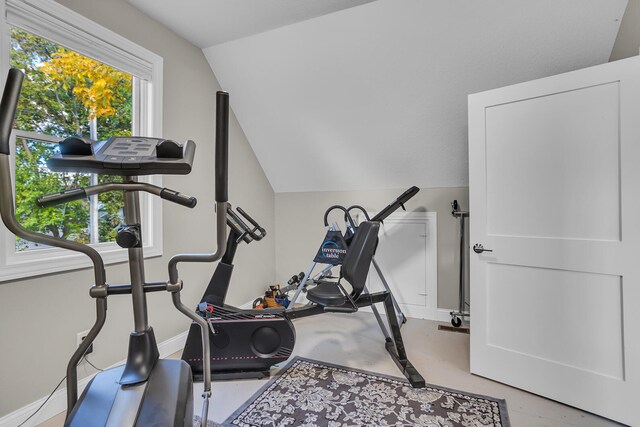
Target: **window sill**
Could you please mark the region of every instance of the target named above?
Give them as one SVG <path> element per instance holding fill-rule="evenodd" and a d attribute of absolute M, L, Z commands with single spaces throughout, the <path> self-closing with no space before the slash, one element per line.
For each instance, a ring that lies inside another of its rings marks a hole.
<path fill-rule="evenodd" d="M 0 282 L 4 282 L 17 279 L 29 278 L 52 273 L 68 272 L 92 267 L 90 260 L 83 254 L 75 253 L 54 248 L 49 249 L 41 249 L 17 253 L 6 260 L 6 264 L 0 270 Z M 114 243 L 99 245 L 99 251 L 104 260 L 105 265 L 127 262 L 128 258 L 127 250 L 119 247 Z M 144 259 L 162 256 L 162 249 L 154 246 L 144 246 Z"/>

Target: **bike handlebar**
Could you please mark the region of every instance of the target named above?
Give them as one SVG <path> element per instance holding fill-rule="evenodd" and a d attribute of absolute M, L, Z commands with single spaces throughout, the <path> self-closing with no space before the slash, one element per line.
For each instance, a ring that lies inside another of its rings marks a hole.
<path fill-rule="evenodd" d="M 243 240 L 247 243 L 254 241 L 261 241 L 266 235 L 266 230 L 262 227 L 240 207 L 236 208 L 240 215 L 251 224 L 252 227 L 249 227 L 238 214 L 235 213 L 230 205 L 229 206 L 227 212 L 227 223 L 234 231 L 241 236 L 238 238 Z"/>

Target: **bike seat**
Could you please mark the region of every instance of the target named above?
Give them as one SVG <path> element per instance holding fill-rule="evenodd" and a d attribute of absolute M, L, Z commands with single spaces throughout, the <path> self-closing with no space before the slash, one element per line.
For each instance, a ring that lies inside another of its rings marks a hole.
<path fill-rule="evenodd" d="M 308 300 L 322 306 L 340 306 L 347 303 L 347 299 L 341 291 L 336 282 L 325 281 L 308 290 L 306 295 Z"/>

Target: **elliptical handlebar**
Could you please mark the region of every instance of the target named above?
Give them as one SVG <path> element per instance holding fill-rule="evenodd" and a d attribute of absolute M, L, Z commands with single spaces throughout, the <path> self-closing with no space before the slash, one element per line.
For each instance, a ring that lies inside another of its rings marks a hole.
<path fill-rule="evenodd" d="M 211 395 L 211 367 L 208 322 L 182 303 L 180 296 L 181 285 L 177 265 L 181 262 L 215 262 L 222 258 L 226 249 L 227 216 L 228 208 L 228 135 L 229 105 L 229 94 L 218 90 L 216 100 L 215 173 L 216 225 L 216 252 L 209 254 L 179 254 L 172 257 L 168 263 L 169 281 L 167 288 L 172 294 L 172 300 L 175 307 L 200 326 L 203 354 L 203 404 L 201 418 L 201 427 L 206 427 L 209 402 Z"/>
<path fill-rule="evenodd" d="M 40 207 L 49 207 L 57 205 L 82 199 L 86 199 L 87 197 L 86 188 L 80 187 L 78 188 L 74 188 L 62 190 L 58 192 L 44 195 L 40 196 L 36 199 L 36 204 Z"/>
<path fill-rule="evenodd" d="M 222 91 L 218 91 L 216 99 L 216 121 L 215 174 L 216 176 L 215 183 L 216 202 L 228 202 L 228 133 L 229 111 L 229 93 Z"/>
<path fill-rule="evenodd" d="M 48 207 L 81 199 L 111 191 L 143 191 L 160 197 L 163 199 L 191 208 L 195 207 L 197 203 L 196 198 L 165 187 L 159 187 L 148 183 L 132 182 L 116 183 L 118 182 L 110 182 L 87 187 L 82 187 L 65 190 L 55 193 L 48 194 L 38 197 L 36 201 L 37 205 L 41 207 Z"/>
<path fill-rule="evenodd" d="M 19 69 L 11 68 L 7 76 L 5 87 L 0 104 L 0 154 L 10 155 L 10 138 L 21 90 L 24 75 Z"/>
<path fill-rule="evenodd" d="M 226 249 L 226 242 L 228 201 L 228 135 L 229 107 L 229 94 L 219 90 L 216 95 L 216 122 L 215 145 L 215 187 L 216 209 L 216 252 L 209 254 L 182 254 L 174 255 L 170 260 L 168 264 L 169 280 L 170 285 L 179 285 L 179 275 L 177 267 L 178 263 L 183 262 L 215 262 L 222 258 Z"/>
<path fill-rule="evenodd" d="M 94 248 L 71 240 L 63 239 L 25 229 L 19 222 L 15 215 L 13 189 L 11 174 L 10 156 L 10 144 L 11 132 L 15 118 L 24 75 L 20 70 L 13 68 L 9 70 L 0 104 L 0 215 L 6 227 L 15 235 L 30 241 L 83 253 L 89 257 L 93 264 L 95 285 L 103 287 L 106 283 L 106 276 L 103 259 Z"/>

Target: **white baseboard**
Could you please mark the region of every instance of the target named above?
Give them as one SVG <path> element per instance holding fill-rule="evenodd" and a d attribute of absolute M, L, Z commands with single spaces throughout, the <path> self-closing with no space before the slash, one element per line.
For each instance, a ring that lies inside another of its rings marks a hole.
<path fill-rule="evenodd" d="M 454 310 L 452 309 L 448 309 L 438 308 L 437 313 L 437 319 L 434 319 L 440 322 L 449 322 L 451 321 L 451 317 L 450 312 Z"/>
<path fill-rule="evenodd" d="M 401 303 L 400 307 L 402 311 L 407 318 L 411 318 L 428 320 L 442 322 L 449 322 L 451 318 L 450 317 L 450 309 L 444 309 L 438 308 L 434 314 L 432 310 L 425 307 L 402 304 Z M 368 312 L 372 312 L 371 307 L 366 307 L 359 309 L 359 311 Z"/>
<path fill-rule="evenodd" d="M 23 425 L 26 427 L 33 427 L 57 415 L 66 410 L 66 387 L 55 392 L 44 407 L 32 418 L 28 422 Z M 46 397 L 44 397 L 0 418 L 0 427 L 16 427 L 37 410 L 38 407 L 45 401 Z M 159 353 L 161 358 L 165 358 L 170 355 L 184 348 L 188 332 L 188 330 L 158 344 Z M 78 381 L 78 391 L 80 395 L 86 386 L 96 374 L 92 374 Z M 125 359 L 107 368 L 114 367 L 125 363 Z"/>
<path fill-rule="evenodd" d="M 187 337 L 189 330 L 181 333 L 160 343 L 158 347 L 160 355 L 160 358 L 165 358 L 183 349 L 185 345 Z M 123 361 L 117 364 L 124 364 L 124 359 Z"/>

